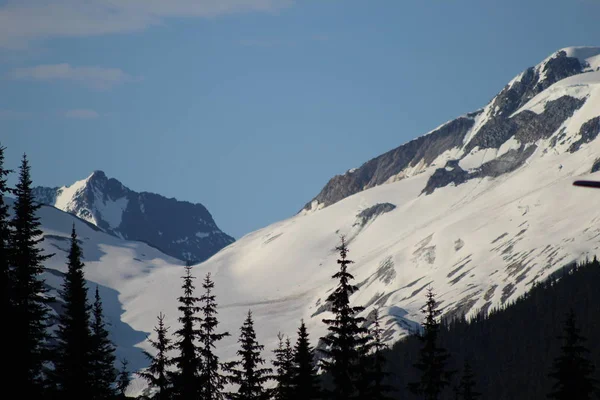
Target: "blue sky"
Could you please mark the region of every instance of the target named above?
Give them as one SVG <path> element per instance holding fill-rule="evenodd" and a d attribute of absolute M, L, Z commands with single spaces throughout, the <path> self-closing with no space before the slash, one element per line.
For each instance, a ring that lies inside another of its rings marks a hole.
<path fill-rule="evenodd" d="M 413 1 L 403 0 L 88 0 L 36 0 L 0 1 L 0 142 L 7 147 L 7 164 L 15 168 L 22 153 L 30 155 L 35 185 L 53 186 L 69 184 L 99 169 L 137 191 L 149 191 L 206 205 L 222 229 L 236 237 L 293 215 L 321 189 L 328 179 L 424 133 L 457 116 L 484 106 L 514 75 L 564 46 L 600 44 L 600 0 Z"/>

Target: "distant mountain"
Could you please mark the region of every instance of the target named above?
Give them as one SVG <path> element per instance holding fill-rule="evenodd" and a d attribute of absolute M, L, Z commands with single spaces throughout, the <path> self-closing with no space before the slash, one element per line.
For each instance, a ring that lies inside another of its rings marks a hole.
<path fill-rule="evenodd" d="M 138 193 L 131 190 L 114 178 L 109 178 L 101 171 L 96 171 L 88 177 L 71 185 L 56 188 L 38 187 L 33 190 L 38 201 L 75 215 L 97 226 L 106 232 L 128 240 L 142 241 L 156 247 L 166 254 L 181 260 L 202 262 L 235 240 L 221 231 L 216 224 L 208 210 L 201 204 L 194 204 L 146 192 Z"/>

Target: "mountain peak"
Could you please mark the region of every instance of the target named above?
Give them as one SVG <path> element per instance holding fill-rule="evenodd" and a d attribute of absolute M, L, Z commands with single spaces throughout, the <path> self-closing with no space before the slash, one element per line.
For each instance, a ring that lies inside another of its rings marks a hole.
<path fill-rule="evenodd" d="M 96 170 L 85 179 L 77 181 L 70 185 L 57 188 L 36 187 L 33 194 L 40 203 L 47 204 L 72 214 L 97 226 L 106 232 L 124 239 L 143 241 L 158 248 L 166 254 L 184 260 L 203 261 L 235 240 L 219 229 L 207 209 L 201 204 L 195 204 L 166 198 L 157 194 L 149 193 L 140 194 L 131 190 L 114 178 L 108 178 L 102 170 Z"/>
<path fill-rule="evenodd" d="M 107 179 L 107 177 L 104 171 L 100 170 L 96 170 L 92 172 L 92 173 L 87 179 L 87 180 L 96 179 Z"/>

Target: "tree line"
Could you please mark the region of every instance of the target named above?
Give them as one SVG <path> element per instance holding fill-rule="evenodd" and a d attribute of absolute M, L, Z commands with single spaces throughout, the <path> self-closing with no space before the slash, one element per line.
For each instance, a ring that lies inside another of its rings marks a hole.
<path fill-rule="evenodd" d="M 351 296 L 359 290 L 349 269 L 348 246 L 343 235 L 337 248 L 339 268 L 332 277 L 337 285 L 326 300 L 330 307 L 329 317 L 322 320 L 328 330 L 317 349 L 310 342 L 306 323 L 299 321 L 296 341 L 280 333 L 278 345 L 269 364 L 263 355 L 264 346 L 259 343 L 254 326 L 253 313 L 249 310 L 239 332 L 239 348 L 233 361 L 221 361 L 217 354 L 218 343 L 231 333 L 218 330 L 218 305 L 213 291 L 215 283 L 209 272 L 202 281 L 202 294 L 197 298 L 191 264 L 185 266 L 178 306 L 178 327 L 171 334 L 163 313 L 158 314 L 154 335 L 148 339 L 153 351 L 145 352 L 149 366 L 135 374 L 147 381 L 150 390 L 141 398 L 195 400 L 313 400 L 462 399 L 493 398 L 494 382 L 507 382 L 511 371 L 487 372 L 490 363 L 502 369 L 499 354 L 519 345 L 502 341 L 500 348 L 488 356 L 485 344 L 501 339 L 493 327 L 507 313 L 516 313 L 532 301 L 545 302 L 549 298 L 538 295 L 569 282 L 573 272 L 537 286 L 510 306 L 468 320 L 443 321 L 433 290 L 429 288 L 423 310 L 424 318 L 421 329 L 388 349 L 384 342 L 384 331 L 377 309 L 372 324 L 360 316 L 365 308 L 351 304 Z M 125 359 L 117 369 L 114 344 L 110 340 L 97 285 L 93 303 L 89 301 L 81 246 L 73 225 L 66 273 L 61 292 L 63 301 L 54 333 L 51 328 L 50 307 L 51 299 L 43 282 L 44 261 L 53 255 L 43 253 L 39 247 L 42 237 L 40 222 L 36 214 L 40 207 L 33 197 L 29 163 L 25 155 L 22 160 L 17 183 L 13 189 L 7 186 L 8 171 L 4 166 L 4 148 L 0 147 L 0 276 L 3 315 L 8 315 L 9 329 L 5 329 L 8 357 L 16 364 L 2 377 L 26 399 L 122 399 L 132 378 Z M 543 381 L 544 395 L 556 399 L 591 399 L 597 392 L 594 363 L 585 345 L 585 338 L 577 324 L 575 312 L 569 309 L 560 342 L 546 337 L 542 340 L 554 358 L 547 372 L 537 371 L 536 385 Z M 7 193 L 15 197 L 11 215 L 5 200 Z M 592 267 L 600 271 L 600 266 L 595 259 Z M 553 315 L 552 325 L 556 326 L 557 315 Z"/>
<path fill-rule="evenodd" d="M 42 276 L 45 270 L 43 263 L 53 255 L 43 253 L 39 246 L 42 239 L 41 224 L 37 212 L 40 207 L 33 197 L 30 165 L 25 155 L 22 160 L 17 183 L 14 188 L 7 187 L 7 177 L 12 172 L 4 167 L 4 148 L 0 146 L 0 286 L 2 290 L 1 313 L 9 323 L 3 327 L 5 360 L 12 364 L 3 369 L 2 378 L 7 384 L 2 388 L 15 388 L 23 398 L 38 399 L 42 398 L 57 399 L 67 398 L 110 399 L 122 397 L 129 382 L 129 374 L 124 360 L 122 370 L 118 371 L 115 365 L 115 345 L 110 341 L 97 286 L 94 303 L 89 304 L 83 271 L 82 252 L 73 226 L 66 273 L 61 293 L 64 302 L 53 334 L 50 303 L 55 301 L 49 294 Z M 11 211 L 4 198 L 11 193 L 15 198 Z"/>

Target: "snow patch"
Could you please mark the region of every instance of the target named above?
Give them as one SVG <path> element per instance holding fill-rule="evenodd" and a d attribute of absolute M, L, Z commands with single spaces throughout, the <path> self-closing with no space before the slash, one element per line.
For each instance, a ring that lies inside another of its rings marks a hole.
<path fill-rule="evenodd" d="M 116 229 L 121 225 L 123 212 L 125 211 L 128 205 L 129 200 L 124 197 L 116 200 L 105 200 L 97 201 L 95 205 L 97 209 L 99 215 L 112 229 Z"/>
<path fill-rule="evenodd" d="M 470 153 L 465 156 L 459 161 L 459 165 L 462 169 L 466 170 L 470 170 L 478 168 L 486 162 L 494 158 L 496 154 L 496 150 L 492 148 L 493 149 L 479 149 L 479 147 L 475 147 Z"/>

